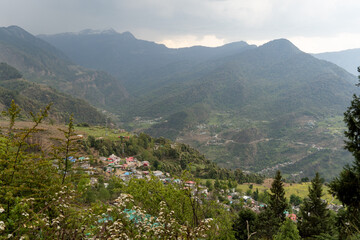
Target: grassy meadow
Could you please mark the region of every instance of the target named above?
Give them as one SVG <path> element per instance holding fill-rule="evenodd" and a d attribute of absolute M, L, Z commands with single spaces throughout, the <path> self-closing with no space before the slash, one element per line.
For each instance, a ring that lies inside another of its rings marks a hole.
<path fill-rule="evenodd" d="M 303 183 L 285 183 L 284 186 L 286 198 L 289 199 L 292 194 L 294 194 L 302 198 L 303 199 L 307 197 L 308 195 L 308 189 L 311 184 L 310 182 L 307 182 Z M 253 187 L 252 191 L 255 191 L 257 187 L 260 193 L 264 191 L 267 190 L 270 192 L 271 183 L 271 179 L 266 179 L 263 184 L 253 184 L 252 183 Z M 338 200 L 334 199 L 330 193 L 328 192 L 329 188 L 327 186 L 323 185 L 323 195 L 324 193 L 323 199 L 330 203 L 336 204 L 340 204 Z M 237 186 L 236 190 L 245 193 L 249 188 L 250 184 L 245 183 L 247 184 L 242 184 Z"/>

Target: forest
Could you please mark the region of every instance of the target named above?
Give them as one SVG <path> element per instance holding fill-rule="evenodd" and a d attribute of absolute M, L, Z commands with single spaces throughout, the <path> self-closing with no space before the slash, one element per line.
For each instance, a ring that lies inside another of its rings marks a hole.
<path fill-rule="evenodd" d="M 308 196 L 302 200 L 293 195 L 289 200 L 285 198 L 284 181 L 279 170 L 276 174 L 269 193 L 252 192 L 252 198 L 264 202 L 264 207 L 256 213 L 243 199 L 237 204 L 225 207 L 230 202 L 219 193 L 230 190 L 233 184 L 248 182 L 262 182 L 261 176 L 243 174 L 240 170 L 233 171 L 222 169 L 213 164 L 197 151 L 184 144 L 173 147 L 171 141 L 163 138 L 153 139 L 149 135 L 143 134 L 118 141 L 108 141 L 90 136 L 86 139 L 80 140 L 75 133 L 75 125 L 71 116 L 62 138 L 57 139 L 50 153 L 46 153 L 34 145 L 30 139 L 38 130 L 38 126 L 46 120 L 50 110 L 50 105 L 36 114 L 31 114 L 33 125 L 29 128 L 21 129 L 14 127 L 21 110 L 13 101 L 10 108 L 2 113 L 2 117 L 8 121 L 8 127 L 1 129 L 0 148 L 0 224 L 1 238 L 30 239 L 359 239 L 359 200 L 360 158 L 358 144 L 359 129 L 356 121 L 359 119 L 360 99 L 355 95 L 352 103 L 345 114 L 345 121 L 348 125 L 346 148 L 356 157 L 353 165 L 345 167 L 339 176 L 329 183 L 330 191 L 345 206 L 337 212 L 327 209 L 327 202 L 322 200 L 323 192 L 323 180 L 318 173 L 311 181 Z M 136 155 L 142 160 L 151 162 L 152 170 L 164 170 L 179 178 L 180 182 L 165 184 L 154 177 L 147 179 L 132 179 L 126 182 L 118 178 L 98 175 L 96 184 L 90 184 L 90 176 L 77 167 L 70 159 L 79 152 L 90 153 L 96 149 L 102 156 L 114 153 L 121 155 Z M 297 220 L 289 219 L 293 204 L 300 205 Z M 201 178 L 207 179 L 206 188 L 213 194 L 205 195 L 201 193 Z M 196 184 L 190 187 L 186 183 L 192 180 Z M 214 185 L 209 179 L 215 179 Z"/>

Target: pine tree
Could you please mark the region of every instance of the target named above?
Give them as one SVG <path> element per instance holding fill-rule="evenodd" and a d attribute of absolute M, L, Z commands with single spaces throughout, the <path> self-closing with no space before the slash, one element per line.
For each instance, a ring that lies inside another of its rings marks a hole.
<path fill-rule="evenodd" d="M 277 171 L 274 180 L 272 184 L 270 198 L 268 207 L 264 211 L 259 214 L 257 224 L 257 230 L 258 234 L 256 234 L 264 239 L 270 239 L 274 236 L 285 219 L 285 211 L 288 206 L 286 199 L 283 185 L 282 178 L 280 171 Z"/>
<path fill-rule="evenodd" d="M 288 206 L 285 195 L 285 191 L 283 185 L 282 177 L 280 171 L 277 171 L 275 178 L 270 189 L 272 193 L 270 196 L 269 209 L 273 212 L 274 218 L 278 219 L 281 224 L 285 219 L 285 211 Z"/>
<path fill-rule="evenodd" d="M 354 162 L 352 166 L 346 165 L 338 177 L 336 178 L 330 183 L 330 192 L 340 200 L 346 208 L 346 211 L 340 219 L 339 217 L 339 222 L 340 230 L 339 228 L 340 235 L 344 236 L 352 232 L 359 233 L 360 225 L 360 152 L 360 97 L 354 94 L 350 106 L 344 114 L 344 121 L 346 124 L 348 130 L 344 132 L 345 136 L 348 140 L 345 141 L 345 148 L 354 155 Z M 356 85 L 360 87 L 360 82 Z M 357 71 L 360 72 L 360 66 Z"/>
<path fill-rule="evenodd" d="M 313 237 L 322 233 L 327 233 L 331 231 L 330 218 L 330 211 L 326 208 L 327 204 L 320 198 L 323 196 L 322 189 L 322 182 L 318 172 L 315 177 L 311 182 L 311 186 L 309 187 L 309 191 L 308 198 L 305 198 L 303 203 L 300 208 L 301 221 L 299 221 L 299 227 L 300 233 L 303 238 Z"/>

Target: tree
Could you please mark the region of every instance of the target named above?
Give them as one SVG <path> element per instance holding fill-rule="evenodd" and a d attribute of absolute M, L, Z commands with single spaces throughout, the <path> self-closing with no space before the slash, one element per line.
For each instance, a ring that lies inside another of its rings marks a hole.
<path fill-rule="evenodd" d="M 216 179 L 214 184 L 214 188 L 217 190 L 219 190 L 221 188 L 221 184 L 219 180 L 217 179 Z"/>
<path fill-rule="evenodd" d="M 285 195 L 285 192 L 283 186 L 282 177 L 280 171 L 277 171 L 273 182 L 271 188 L 271 192 L 268 207 L 263 211 L 259 215 L 257 223 L 257 228 L 259 235 L 263 238 L 268 239 L 272 239 L 273 235 L 277 232 L 279 228 L 285 219 L 285 211 L 288 206 Z"/>
<path fill-rule="evenodd" d="M 209 178 L 206 182 L 206 186 L 210 192 L 214 189 L 213 183 L 212 183 L 210 179 Z"/>
<path fill-rule="evenodd" d="M 252 234 L 253 236 L 256 232 L 255 224 L 257 216 L 256 213 L 246 207 L 239 212 L 238 216 L 235 220 L 233 225 L 233 229 L 235 233 L 235 237 L 236 239 L 245 240 L 249 239 Z"/>
<path fill-rule="evenodd" d="M 298 196 L 294 194 L 291 194 L 289 203 L 296 206 L 300 205 L 302 203 L 302 199 Z"/>
<path fill-rule="evenodd" d="M 360 228 L 360 156 L 360 97 L 354 94 L 350 106 L 344 114 L 344 122 L 346 123 L 347 129 L 344 133 L 347 139 L 345 142 L 345 147 L 354 157 L 354 162 L 352 166 L 346 165 L 339 176 L 330 183 L 330 192 L 340 200 L 347 209 L 344 218 L 339 218 L 341 222 L 337 225 L 344 226 L 340 230 L 340 236 L 342 231 L 344 233 L 358 232 Z M 360 66 L 357 71 L 360 72 Z M 360 82 L 356 85 L 359 86 Z"/>
<path fill-rule="evenodd" d="M 53 146 L 53 156 L 55 160 L 56 158 L 58 162 L 59 168 L 62 172 L 62 184 L 66 183 L 65 182 L 66 178 L 71 171 L 71 165 L 72 165 L 71 161 L 72 159 L 78 151 L 79 150 L 76 142 L 80 139 L 76 136 L 73 121 L 73 115 L 71 115 L 69 119 L 69 122 L 66 130 L 60 129 L 57 130 L 61 131 L 64 135 L 64 140 L 59 138 L 56 139 L 61 142 L 61 146 Z"/>
<path fill-rule="evenodd" d="M 270 199 L 269 206 L 270 210 L 274 213 L 274 218 L 278 219 L 280 223 L 284 221 L 285 219 L 285 211 L 288 206 L 285 195 L 285 191 L 283 185 L 282 177 L 280 171 L 277 171 L 275 178 L 273 182 L 270 191 L 271 189 L 272 194 L 270 194 Z"/>
<path fill-rule="evenodd" d="M 300 213 L 301 219 L 299 222 L 299 227 L 300 233 L 303 238 L 313 237 L 322 233 L 328 233 L 331 231 L 330 216 L 330 211 L 326 208 L 327 204 L 320 198 L 323 196 L 322 189 L 322 181 L 320 177 L 318 172 L 315 177 L 311 182 L 311 186 L 309 187 L 309 191 L 308 198 L 305 198 L 303 203 L 300 208 Z"/>
<path fill-rule="evenodd" d="M 259 191 L 257 187 L 256 189 L 252 194 L 252 198 L 256 201 L 258 201 L 259 197 Z"/>
<path fill-rule="evenodd" d="M 299 233 L 299 232 L 296 226 L 291 220 L 287 219 L 288 220 L 284 221 L 280 228 L 278 233 L 274 236 L 274 240 L 299 240 L 301 239 Z"/>

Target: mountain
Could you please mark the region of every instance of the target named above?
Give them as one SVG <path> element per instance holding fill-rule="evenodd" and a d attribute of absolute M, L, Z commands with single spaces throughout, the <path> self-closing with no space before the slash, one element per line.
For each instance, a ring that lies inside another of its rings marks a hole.
<path fill-rule="evenodd" d="M 163 80 L 162 87 L 141 95 L 124 110 L 127 116 L 137 116 L 146 119 L 163 118 L 158 123 L 150 126 L 146 131 L 155 136 L 167 136 L 196 146 L 209 157 L 223 166 L 234 168 L 239 167 L 264 173 L 271 172 L 276 168 L 289 169 L 288 174 L 304 174 L 311 177 L 316 170 L 324 174 L 339 171 L 344 163 L 351 162 L 351 156 L 342 149 L 343 133 L 344 126 L 341 121 L 342 115 L 349 103 L 353 93 L 357 91 L 355 84 L 357 78 L 333 64 L 319 60 L 301 51 L 290 42 L 284 39 L 280 39 L 238 54 L 202 63 L 193 67 L 193 71 L 185 72 L 182 77 L 172 76 Z M 290 168 L 294 164 L 299 165 L 303 162 L 307 162 L 300 168 Z M 329 160 L 336 162 L 336 166 L 329 164 Z M 331 178 L 333 174 L 325 176 Z"/>
<path fill-rule="evenodd" d="M 22 108 L 22 115 L 25 117 L 30 117 L 25 114 L 31 112 L 35 113 L 44 108 L 48 103 L 53 103 L 50 110 L 49 117 L 51 120 L 59 122 L 63 122 L 68 120 L 70 115 L 73 114 L 75 122 L 81 123 L 84 122 L 91 124 L 103 124 L 105 121 L 105 116 L 97 111 L 96 109 L 83 100 L 77 99 L 65 94 L 59 92 L 45 85 L 34 83 L 22 78 L 21 74 L 14 68 L 5 63 L 0 63 L 0 110 L 5 110 L 9 108 L 12 100 Z"/>
<path fill-rule="evenodd" d="M 170 75 L 185 71 L 196 63 L 203 62 L 212 59 L 235 54 L 256 47 L 251 46 L 244 42 L 233 43 L 220 47 L 213 48 L 197 46 L 188 48 L 170 49 L 163 45 L 148 41 L 136 39 L 130 32 L 118 33 L 112 30 L 102 32 L 90 30 L 85 30 L 78 33 L 67 33 L 52 35 L 39 35 L 38 37 L 48 42 L 62 51 L 77 64 L 91 68 L 105 71 L 122 79 L 127 90 L 132 93 L 137 94 L 152 88 L 156 88 L 161 83 L 161 79 Z"/>
<path fill-rule="evenodd" d="M 357 69 L 360 65 L 360 49 L 348 49 L 350 50 L 346 50 L 335 52 L 329 52 L 323 53 L 313 54 L 316 58 L 328 61 L 333 63 L 343 68 L 350 73 L 355 75 L 357 76 L 358 74 Z"/>
<path fill-rule="evenodd" d="M 45 84 L 54 88 L 57 90 L 88 101 L 95 106 L 108 109 L 118 105 L 129 96 L 119 81 L 107 73 L 88 69 L 79 66 L 72 63 L 66 55 L 48 43 L 34 36 L 17 26 L 6 27 L 0 28 L 0 62 L 5 62 L 20 70 L 28 80 L 39 83 Z"/>
<path fill-rule="evenodd" d="M 351 156 L 342 149 L 344 125 L 341 120 L 343 113 L 350 102 L 352 94 L 357 91 L 355 77 L 336 65 L 316 58 L 301 51 L 286 39 L 275 40 L 258 47 L 239 42 L 216 48 L 197 47 L 176 49 L 169 49 L 162 45 L 137 39 L 129 32 L 120 34 L 113 31 L 95 32 L 88 31 L 75 34 L 71 33 L 40 37 L 60 49 L 75 62 L 81 65 L 103 70 L 122 78 L 125 86 L 132 95 L 131 101 L 119 106 L 120 118 L 132 129 L 149 133 L 154 136 L 163 136 L 190 144 L 198 148 L 208 157 L 224 167 L 233 168 L 238 167 L 271 175 L 277 169 L 283 170 L 290 176 L 312 176 L 317 170 L 329 179 L 340 170 L 344 164 L 351 162 Z"/>
<path fill-rule="evenodd" d="M 308 54 L 302 52 L 287 40 L 282 39 L 270 42 L 255 49 L 248 50 L 239 54 L 195 66 L 193 71 L 189 71 L 181 77 L 169 76 L 164 82 L 161 88 L 145 93 L 127 106 L 138 116 L 149 117 L 159 117 L 173 114 L 200 104 L 208 106 L 212 109 L 221 110 L 237 111 L 242 116 L 256 120 L 270 120 L 286 114 L 329 115 L 342 113 L 347 105 L 355 89 L 354 85 L 356 81 L 354 77 L 342 69 L 324 61 L 320 61 Z"/>

